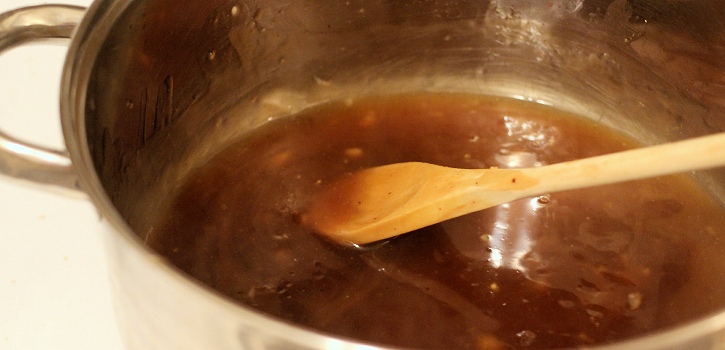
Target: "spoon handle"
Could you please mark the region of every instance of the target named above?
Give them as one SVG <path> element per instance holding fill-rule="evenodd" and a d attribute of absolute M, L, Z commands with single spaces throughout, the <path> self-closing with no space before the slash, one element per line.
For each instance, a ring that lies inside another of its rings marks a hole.
<path fill-rule="evenodd" d="M 523 174 L 538 179 L 538 184 L 530 188 L 530 192 L 537 194 L 589 187 L 677 173 L 725 166 L 725 132 L 666 144 L 647 147 L 561 163 L 536 168 L 522 169 Z"/>

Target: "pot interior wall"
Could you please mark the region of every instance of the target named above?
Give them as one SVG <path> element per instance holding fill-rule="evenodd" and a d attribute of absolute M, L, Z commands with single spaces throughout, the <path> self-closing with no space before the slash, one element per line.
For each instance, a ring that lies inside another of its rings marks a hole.
<path fill-rule="evenodd" d="M 725 128 L 723 71 L 725 11 L 717 1 L 579 0 L 536 2 L 510 0 L 492 1 L 342 1 L 222 0 L 188 1 L 181 7 L 176 0 L 132 1 L 105 40 L 91 77 L 86 114 L 87 135 L 97 171 L 111 200 L 143 241 L 155 214 L 163 211 L 168 196 L 189 172 L 239 136 L 268 121 L 329 100 L 417 91 L 478 93 L 519 98 L 549 104 L 621 130 L 649 144 L 721 131 Z M 725 175 L 720 170 L 700 173 L 700 179 L 716 195 L 722 198 Z"/>

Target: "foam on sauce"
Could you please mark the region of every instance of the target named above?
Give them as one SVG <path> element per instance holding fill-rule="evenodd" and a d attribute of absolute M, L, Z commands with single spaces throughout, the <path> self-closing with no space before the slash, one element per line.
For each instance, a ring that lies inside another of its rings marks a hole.
<path fill-rule="evenodd" d="M 539 166 L 637 147 L 637 143 L 608 129 L 548 107 L 512 100 L 471 95 L 422 94 L 363 99 L 315 107 L 292 117 L 275 120 L 244 137 L 197 170 L 179 190 L 169 213 L 160 216 L 148 244 L 190 275 L 240 303 L 290 322 L 337 336 L 386 345 L 421 348 L 498 349 L 547 349 L 607 343 L 667 328 L 711 313 L 725 305 L 725 211 L 689 178 L 672 176 L 525 199 L 465 216 L 360 249 L 338 246 L 301 225 L 299 219 L 314 193 L 347 172 L 396 162 L 419 161 L 460 168 L 506 168 Z"/>

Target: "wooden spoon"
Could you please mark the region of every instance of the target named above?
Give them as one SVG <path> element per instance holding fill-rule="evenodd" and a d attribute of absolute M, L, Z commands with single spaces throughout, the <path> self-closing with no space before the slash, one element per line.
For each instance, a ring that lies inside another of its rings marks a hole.
<path fill-rule="evenodd" d="M 523 198 L 564 191 L 682 172 L 716 167 L 725 165 L 725 133 L 692 139 L 539 167 L 520 169 L 459 169 L 415 162 L 394 164 L 366 169 L 352 174 L 324 188 L 303 217 L 303 222 L 326 236 L 345 244 L 364 244 L 388 238 L 466 214 Z"/>

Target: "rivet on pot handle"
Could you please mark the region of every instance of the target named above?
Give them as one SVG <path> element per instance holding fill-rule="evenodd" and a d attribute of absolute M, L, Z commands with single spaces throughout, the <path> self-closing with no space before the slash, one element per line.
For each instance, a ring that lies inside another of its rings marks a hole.
<path fill-rule="evenodd" d="M 85 196 L 80 189 L 79 182 L 66 151 L 45 148 L 14 138 L 0 130 L 0 174 L 27 181 L 55 190 L 59 189 L 64 194 Z M 69 39 L 85 12 L 84 8 L 72 6 L 54 5 L 33 6 L 0 14 L 0 54 L 9 49 L 19 45 L 42 40 L 53 39 Z"/>

